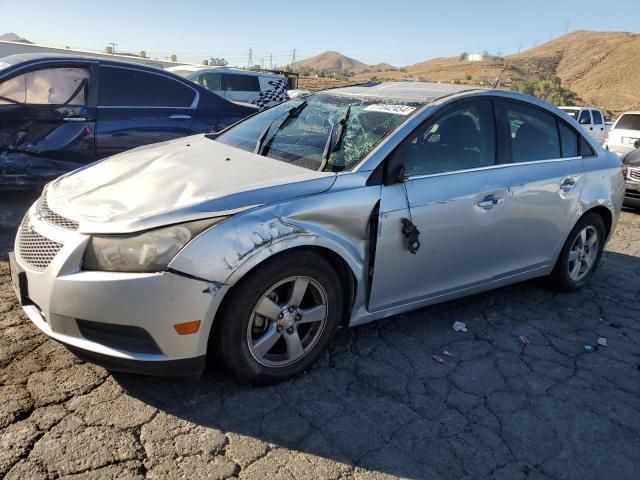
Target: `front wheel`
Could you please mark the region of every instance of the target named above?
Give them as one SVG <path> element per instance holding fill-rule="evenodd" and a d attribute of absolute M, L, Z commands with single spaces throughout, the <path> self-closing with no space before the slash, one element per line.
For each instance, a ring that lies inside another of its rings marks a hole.
<path fill-rule="evenodd" d="M 259 266 L 234 287 L 214 331 L 213 348 L 217 348 L 227 368 L 238 378 L 252 383 L 267 384 L 285 380 L 306 370 L 318 359 L 335 333 L 343 310 L 343 299 L 340 287 L 340 281 L 332 266 L 319 255 L 309 252 L 280 255 Z"/>
<path fill-rule="evenodd" d="M 599 263 L 603 251 L 606 238 L 606 231 L 602 217 L 594 213 L 586 215 L 578 222 L 569 235 L 551 275 L 552 284 L 558 291 L 570 292 L 578 290 L 586 284 L 594 273 Z"/>

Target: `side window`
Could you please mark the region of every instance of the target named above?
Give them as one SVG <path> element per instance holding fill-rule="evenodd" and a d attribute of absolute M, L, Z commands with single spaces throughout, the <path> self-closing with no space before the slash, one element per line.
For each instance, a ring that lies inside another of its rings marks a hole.
<path fill-rule="evenodd" d="M 4 104 L 16 102 L 29 104 L 48 105 L 85 105 L 90 75 L 87 68 L 47 68 L 26 73 L 12 78 L 0 84 L 0 97 L 5 97 L 6 100 L 0 99 L 0 104 Z"/>
<path fill-rule="evenodd" d="M 591 124 L 591 118 L 590 111 L 588 110 L 582 110 L 578 119 L 579 124 Z"/>
<path fill-rule="evenodd" d="M 603 119 L 600 111 L 596 110 L 592 110 L 593 122 L 594 124 L 598 124 L 599 125 L 603 123 Z"/>
<path fill-rule="evenodd" d="M 506 110 L 510 128 L 512 152 L 512 161 L 516 163 L 561 158 L 560 145 L 555 117 L 538 109 L 515 103 L 506 102 Z"/>
<path fill-rule="evenodd" d="M 434 174 L 476 168 L 496 164 L 496 139 L 493 106 L 491 100 L 479 99 L 462 103 L 427 121 L 404 140 L 396 153 L 402 156 L 406 176 Z"/>
<path fill-rule="evenodd" d="M 198 83 L 205 88 L 212 91 L 218 91 L 222 90 L 221 82 L 221 74 L 217 73 L 204 73 L 197 77 L 197 83 Z"/>
<path fill-rule="evenodd" d="M 585 139 L 581 136 L 580 137 L 580 155 L 584 157 L 595 156 L 595 152 Z"/>
<path fill-rule="evenodd" d="M 101 67 L 98 101 L 98 106 L 145 107 L 190 107 L 195 97 L 195 91 L 181 83 L 165 76 L 136 70 L 113 67 Z"/>
<path fill-rule="evenodd" d="M 222 77 L 222 86 L 224 91 L 260 91 L 259 81 L 258 76 L 253 75 L 231 74 L 224 74 Z"/>
<path fill-rule="evenodd" d="M 560 133 L 562 149 L 562 157 L 565 158 L 574 157 L 578 156 L 579 141 L 582 137 L 572 128 L 567 125 L 562 121 L 558 121 L 558 124 Z"/>

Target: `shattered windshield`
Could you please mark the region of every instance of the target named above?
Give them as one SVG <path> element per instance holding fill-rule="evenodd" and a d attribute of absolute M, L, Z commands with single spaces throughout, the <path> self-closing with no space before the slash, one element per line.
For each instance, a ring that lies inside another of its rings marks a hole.
<path fill-rule="evenodd" d="M 226 131 L 215 139 L 219 142 L 309 169 L 339 172 L 353 168 L 384 138 L 414 113 L 421 104 L 391 99 L 355 97 L 326 93 L 317 93 L 284 103 L 251 117 Z"/>

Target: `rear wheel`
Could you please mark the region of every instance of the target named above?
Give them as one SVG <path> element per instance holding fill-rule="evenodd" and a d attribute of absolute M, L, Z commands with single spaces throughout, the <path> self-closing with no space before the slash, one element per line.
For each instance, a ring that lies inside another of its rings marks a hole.
<path fill-rule="evenodd" d="M 306 370 L 319 358 L 338 327 L 343 304 L 339 278 L 329 263 L 316 253 L 305 252 L 281 255 L 256 268 L 234 288 L 214 332 L 213 348 L 218 350 L 226 366 L 236 377 L 253 383 L 266 384 L 285 380 Z"/>
<path fill-rule="evenodd" d="M 551 278 L 553 284 L 556 289 L 566 292 L 576 291 L 584 286 L 589 280 L 595 271 L 600 261 L 606 238 L 606 231 L 602 217 L 595 213 L 584 215 L 573 229 L 567 239 L 552 273 Z"/>

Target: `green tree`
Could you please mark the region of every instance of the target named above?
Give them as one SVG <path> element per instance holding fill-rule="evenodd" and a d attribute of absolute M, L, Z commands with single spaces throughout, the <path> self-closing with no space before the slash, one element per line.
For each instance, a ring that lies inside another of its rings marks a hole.
<path fill-rule="evenodd" d="M 550 76 L 544 79 L 531 81 L 524 81 L 514 82 L 512 86 L 512 90 L 534 96 L 553 104 L 571 106 L 576 104 L 579 100 L 577 94 L 569 89 L 562 86 L 561 81 L 557 76 Z"/>
<path fill-rule="evenodd" d="M 460 54 L 459 59 L 461 61 L 467 61 L 469 56 L 468 52 L 464 52 Z"/>

